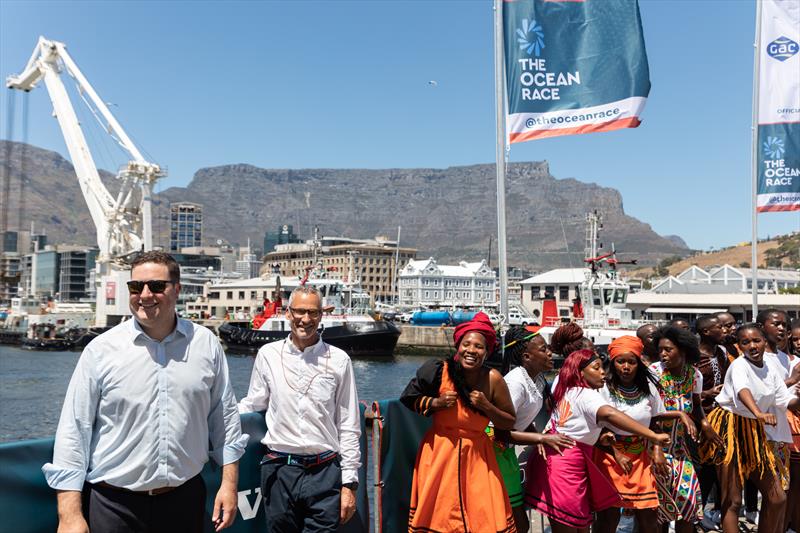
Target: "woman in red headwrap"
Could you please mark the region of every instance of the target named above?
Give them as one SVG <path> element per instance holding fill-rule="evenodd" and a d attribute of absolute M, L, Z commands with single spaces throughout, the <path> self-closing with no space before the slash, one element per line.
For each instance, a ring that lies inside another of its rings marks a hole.
<path fill-rule="evenodd" d="M 497 429 L 509 430 L 513 428 L 515 413 L 508 389 L 500 373 L 483 367 L 483 360 L 493 351 L 496 341 L 496 333 L 487 315 L 479 312 L 471 321 L 457 326 L 454 333 L 456 352 L 445 360 L 429 361 L 422 366 L 401 395 L 400 401 L 410 409 L 424 416 L 433 416 L 433 424 L 421 443 L 417 454 L 412 485 L 408 528 L 410 532 L 516 532 L 510 505 L 490 439 L 484 431 L 490 420 Z"/>
<path fill-rule="evenodd" d="M 624 430 L 615 429 L 600 437 L 605 444 L 594 448 L 594 462 L 605 475 L 611 480 L 622 499 L 621 507 L 634 511 L 640 533 L 654 533 L 658 530 L 657 511 L 659 504 L 655 479 L 652 470 L 650 452 L 658 465 L 666 465 L 663 452 L 659 446 L 652 447 L 642 438 Z M 610 358 L 609 379 L 600 394 L 609 404 L 644 426 L 651 426 L 652 420 L 666 411 L 659 392 L 657 381 L 642 360 L 644 345 L 637 336 L 623 336 L 612 341 L 608 348 Z M 614 507 L 598 512 L 595 529 L 599 533 L 615 533 L 620 517 L 620 508 Z"/>

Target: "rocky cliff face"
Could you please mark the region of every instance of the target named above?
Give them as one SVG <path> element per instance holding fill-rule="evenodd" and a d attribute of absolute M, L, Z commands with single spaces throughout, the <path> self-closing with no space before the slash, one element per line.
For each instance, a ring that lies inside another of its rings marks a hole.
<path fill-rule="evenodd" d="M 154 231 L 162 244 L 168 244 L 169 201 L 189 201 L 203 204 L 205 240 L 209 243 L 218 238 L 244 244 L 248 238 L 260 246 L 265 231 L 273 231 L 283 224 L 292 224 L 301 238 L 308 238 L 316 225 L 322 234 L 366 238 L 381 234 L 395 237 L 398 226 L 402 226 L 401 244 L 418 248 L 420 257 L 434 256 L 441 261 L 474 260 L 487 256 L 492 238 L 493 256 L 496 252 L 495 165 L 479 165 L 434 169 L 264 169 L 244 164 L 199 169 L 187 188 L 169 188 L 156 195 Z M 557 266 L 579 266 L 583 258 L 585 213 L 595 209 L 603 213 L 605 245 L 613 241 L 623 258 L 639 257 L 641 263 L 653 263 L 668 255 L 684 254 L 688 251 L 679 239 L 660 237 L 645 223 L 625 215 L 619 191 L 570 179 L 555 179 L 549 172 L 547 163 L 513 163 L 508 168 L 506 201 L 509 264 L 542 269 Z M 46 230 L 50 241 L 93 242 L 93 228 L 70 163 L 55 153 L 28 146 L 26 164 L 27 218 Z M 19 174 L 20 160 L 11 155 L 12 182 Z"/>

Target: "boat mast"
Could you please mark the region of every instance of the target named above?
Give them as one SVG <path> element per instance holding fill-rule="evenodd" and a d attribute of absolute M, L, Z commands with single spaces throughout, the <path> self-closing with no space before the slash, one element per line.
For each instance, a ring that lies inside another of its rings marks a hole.
<path fill-rule="evenodd" d="M 507 141 L 505 127 L 505 92 L 503 40 L 503 17 L 502 6 L 503 0 L 494 0 L 494 70 L 495 92 L 496 132 L 496 188 L 498 239 L 498 258 L 500 293 L 500 312 L 503 322 L 507 322 L 508 314 L 508 281 L 506 247 L 505 185 L 505 167 L 506 145 Z"/>

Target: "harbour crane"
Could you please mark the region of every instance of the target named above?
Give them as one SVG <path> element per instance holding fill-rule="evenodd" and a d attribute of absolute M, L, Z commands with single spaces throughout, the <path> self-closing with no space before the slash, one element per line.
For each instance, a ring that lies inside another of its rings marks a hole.
<path fill-rule="evenodd" d="M 113 325 L 129 314 L 126 283 L 130 278 L 128 262 L 139 251 L 153 249 L 151 202 L 154 182 L 167 174 L 159 165 L 146 160 L 72 59 L 63 43 L 40 37 L 23 73 L 8 77 L 5 84 L 8 88 L 29 92 L 43 79 L 48 92 L 84 197 L 96 229 L 96 239 L 99 251 L 96 261 L 96 326 Z M 120 169 L 116 175 L 120 188 L 115 197 L 102 182 L 62 78 L 64 72 L 75 81 L 79 94 L 106 131 L 130 156 L 130 161 Z"/>

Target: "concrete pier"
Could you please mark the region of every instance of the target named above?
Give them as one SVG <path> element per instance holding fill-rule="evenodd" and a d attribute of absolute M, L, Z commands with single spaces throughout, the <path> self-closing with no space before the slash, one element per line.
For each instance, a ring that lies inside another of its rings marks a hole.
<path fill-rule="evenodd" d="M 438 327 L 426 326 L 417 326 L 405 324 L 400 324 L 401 334 L 397 343 L 396 353 L 411 355 L 432 355 L 449 353 L 453 348 L 453 344 L 452 337 L 454 328 L 442 326 Z"/>

